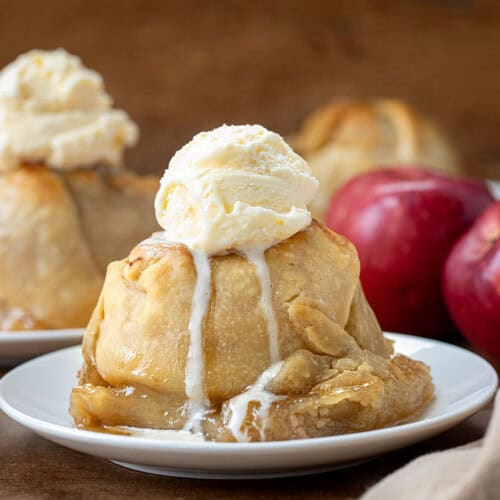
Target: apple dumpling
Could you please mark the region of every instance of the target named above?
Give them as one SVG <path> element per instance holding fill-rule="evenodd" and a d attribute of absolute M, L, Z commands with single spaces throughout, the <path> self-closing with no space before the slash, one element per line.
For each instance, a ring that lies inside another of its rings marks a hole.
<path fill-rule="evenodd" d="M 419 415 L 433 399 L 433 385 L 426 365 L 394 353 L 365 298 L 359 280 L 359 261 L 352 243 L 311 219 L 307 206 L 318 186 L 306 163 L 277 135 L 259 126 L 226 126 L 197 136 L 173 157 L 156 199 L 156 215 L 164 230 L 138 244 L 126 259 L 110 264 L 99 300 L 85 334 L 83 346 L 84 363 L 71 397 L 70 411 L 78 427 L 128 433 L 138 428 L 174 430 L 217 441 L 254 441 L 294 439 L 368 430 L 407 421 Z"/>
<path fill-rule="evenodd" d="M 158 227 L 150 208 L 159 185 L 157 178 L 136 176 L 121 169 L 121 159 L 125 146 L 132 145 L 137 140 L 137 128 L 124 112 L 111 108 L 111 99 L 104 90 L 101 77 L 81 64 L 79 59 L 62 50 L 52 51 L 33 51 L 23 55 L 0 72 L 0 275 L 0 330 L 18 330 L 81 327 L 87 324 L 100 292 L 108 263 L 126 255 L 135 244 Z"/>
<path fill-rule="evenodd" d="M 313 173 L 319 181 L 319 191 L 310 206 L 313 216 L 319 220 L 324 219 L 331 198 L 335 191 L 350 178 L 379 166 L 422 165 L 450 174 L 460 172 L 459 162 L 455 153 L 444 134 L 433 122 L 419 115 L 402 101 L 392 100 L 359 101 L 353 100 L 341 100 L 322 107 L 311 114 L 306 120 L 293 142 L 293 146 L 308 162 Z"/>

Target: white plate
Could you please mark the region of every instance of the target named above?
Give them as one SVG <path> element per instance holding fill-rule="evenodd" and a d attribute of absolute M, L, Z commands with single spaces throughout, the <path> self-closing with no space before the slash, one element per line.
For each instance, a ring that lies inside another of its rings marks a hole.
<path fill-rule="evenodd" d="M 0 331 L 0 366 L 12 366 L 21 362 L 27 359 L 59 349 L 77 344 L 81 342 L 85 328 L 77 329 L 63 329 L 43 330 L 21 331 Z"/>
<path fill-rule="evenodd" d="M 416 422 L 394 427 L 360 433 L 322 438 L 262 443 L 225 443 L 176 441 L 146 437 L 112 435 L 75 429 L 68 414 L 69 397 L 81 359 L 80 349 L 76 347 L 55 352 L 30 361 L 8 373 L 0 382 L 0 408 L 12 418 L 45 438 L 75 450 L 116 461 L 122 465 L 146 472 L 183 477 L 208 478 L 248 478 L 296 475 L 343 467 L 422 440 L 448 429 L 476 412 L 492 398 L 497 386 L 497 376 L 494 369 L 482 358 L 466 350 L 440 342 L 416 337 L 392 334 L 388 337 L 394 339 L 398 351 L 423 361 L 430 366 L 436 387 L 436 400 L 425 414 Z"/>

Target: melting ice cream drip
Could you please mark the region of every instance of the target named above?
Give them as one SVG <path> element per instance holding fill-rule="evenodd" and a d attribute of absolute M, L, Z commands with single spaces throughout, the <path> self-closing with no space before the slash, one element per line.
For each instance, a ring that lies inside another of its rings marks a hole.
<path fill-rule="evenodd" d="M 268 412 L 273 402 L 281 398 L 265 389 L 269 382 L 274 379 L 281 369 L 282 361 L 272 365 L 261 374 L 257 381 L 244 392 L 231 399 L 229 403 L 229 408 L 231 412 L 228 427 L 237 441 L 244 442 L 251 441 L 247 431 L 242 429 L 244 423 L 247 416 L 249 406 L 251 402 L 258 402 L 259 406 L 254 415 L 255 419 L 259 416 L 261 421 L 259 432 L 261 441 L 264 441 L 266 437 L 266 429 Z"/>
<path fill-rule="evenodd" d="M 249 441 L 247 432 L 241 430 L 248 412 L 249 405 L 253 401 L 259 404 L 256 417 L 260 417 L 260 427 L 259 431 L 261 440 L 265 440 L 265 432 L 268 414 L 271 404 L 279 397 L 265 390 L 268 383 L 276 376 L 281 366 L 279 348 L 278 326 L 274 311 L 272 300 L 272 292 L 269 271 L 265 257 L 265 249 L 252 249 L 244 252 L 245 257 L 254 265 L 261 291 L 260 304 L 266 320 L 269 339 L 269 350 L 271 365 L 259 378 L 256 383 L 244 392 L 232 399 L 229 406 L 231 410 L 229 427 L 235 438 L 239 441 Z M 185 373 L 185 388 L 189 406 L 189 417 L 183 430 L 195 433 L 201 433 L 201 423 L 206 411 L 208 403 L 204 390 L 203 321 L 210 301 L 211 279 L 210 256 L 204 252 L 200 252 L 190 249 L 197 273 L 189 325 L 190 341 Z"/>
<path fill-rule="evenodd" d="M 265 249 L 253 249 L 244 251 L 245 256 L 254 266 L 261 290 L 260 301 L 261 308 L 267 321 L 267 327 L 269 338 L 269 350 L 271 365 L 275 364 L 280 360 L 279 343 L 278 326 L 273 306 L 272 297 L 272 291 L 269 270 L 265 257 Z"/>
<path fill-rule="evenodd" d="M 204 416 L 208 403 L 204 390 L 204 365 L 202 328 L 205 315 L 209 304 L 211 289 L 211 272 L 209 256 L 205 253 L 191 250 L 197 275 L 193 296 L 191 314 L 189 324 L 190 341 L 185 371 L 185 389 L 189 406 L 189 417 L 183 429 L 195 433 L 201 432 L 201 422 Z"/>

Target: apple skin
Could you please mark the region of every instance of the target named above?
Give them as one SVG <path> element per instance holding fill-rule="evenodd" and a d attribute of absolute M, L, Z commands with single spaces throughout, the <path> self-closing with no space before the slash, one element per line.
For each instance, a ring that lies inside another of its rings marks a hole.
<path fill-rule="evenodd" d="M 446 261 L 443 272 L 443 291 L 448 308 L 453 320 L 466 338 L 479 349 L 490 355 L 500 358 L 500 200 L 487 209 L 453 247 Z"/>
<path fill-rule="evenodd" d="M 494 199 L 485 185 L 468 180 L 449 177 L 431 172 L 420 167 L 398 167 L 394 168 L 382 168 L 354 178 L 338 191 L 332 200 L 326 219 L 327 226 L 351 240 L 357 248 L 361 263 L 361 280 L 366 296 L 384 330 L 433 337 L 444 337 L 455 330 L 446 308 L 442 294 L 441 280 L 442 268 L 452 246 Z"/>

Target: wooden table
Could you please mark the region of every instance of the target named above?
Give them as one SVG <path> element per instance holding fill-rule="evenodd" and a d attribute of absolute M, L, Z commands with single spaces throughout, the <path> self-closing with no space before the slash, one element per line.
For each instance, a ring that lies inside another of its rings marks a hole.
<path fill-rule="evenodd" d="M 62 447 L 37 436 L 0 413 L 0 498 L 90 498 L 94 499 L 109 498 L 173 499 L 184 498 L 194 499 L 221 498 L 282 498 L 349 499 L 356 498 L 371 485 L 417 456 L 426 453 L 467 443 L 483 436 L 491 414 L 491 405 L 448 432 L 419 444 L 388 454 L 352 468 L 323 474 L 296 478 L 243 481 L 197 480 L 169 478 L 149 475 L 124 469 L 103 459 L 91 457 Z"/>

